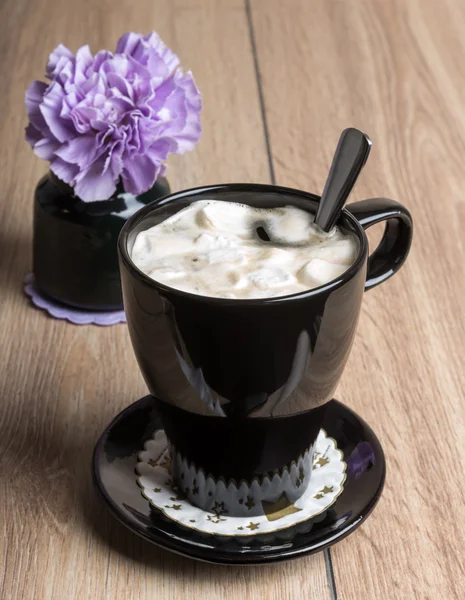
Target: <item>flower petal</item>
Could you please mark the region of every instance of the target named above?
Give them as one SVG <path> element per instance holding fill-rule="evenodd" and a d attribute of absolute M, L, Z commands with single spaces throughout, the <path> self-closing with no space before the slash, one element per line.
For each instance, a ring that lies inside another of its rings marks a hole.
<path fill-rule="evenodd" d="M 92 69 L 95 73 L 96 72 L 100 69 L 102 64 L 113 57 L 113 54 L 110 52 L 105 50 L 101 50 L 103 51 L 100 51 L 95 55 L 94 60 L 92 65 Z"/>
<path fill-rule="evenodd" d="M 47 160 L 52 160 L 57 149 L 61 145 L 56 140 L 52 140 L 47 138 L 43 138 L 34 144 L 34 151 L 37 156 L 42 159 Z"/>
<path fill-rule="evenodd" d="M 43 101 L 40 106 L 40 110 L 51 132 L 59 141 L 63 142 L 69 140 L 73 135 L 72 126 L 71 122 L 60 118 L 60 114 L 64 96 L 64 92 L 61 86 L 57 83 L 52 83 L 44 96 Z"/>
<path fill-rule="evenodd" d="M 51 162 L 50 167 L 51 171 L 60 179 L 66 183 L 72 185 L 76 176 L 78 175 L 79 171 L 79 166 L 70 164 L 60 158 L 56 158 Z"/>
<path fill-rule="evenodd" d="M 39 158 L 47 160 L 52 160 L 54 156 L 54 152 L 60 147 L 60 143 L 53 138 L 45 137 L 43 135 L 31 122 L 27 127 L 25 133 L 25 139 L 30 144 L 34 151 L 34 152 Z"/>
<path fill-rule="evenodd" d="M 31 124 L 44 135 L 51 135 L 48 127 L 40 110 L 40 103 L 42 102 L 44 94 L 49 86 L 45 82 L 33 81 L 28 88 L 25 95 L 25 102 L 26 104 L 28 117 Z"/>
<path fill-rule="evenodd" d="M 25 96 L 25 102 L 28 110 L 36 110 L 38 106 L 41 102 L 46 91 L 48 87 L 47 83 L 41 81 L 35 80 L 29 86 L 26 91 Z"/>
<path fill-rule="evenodd" d="M 160 170 L 160 163 L 156 164 L 147 156 L 142 155 L 138 155 L 125 161 L 122 173 L 123 186 L 126 191 L 137 195 L 146 191 L 152 187 L 157 177 Z"/>
<path fill-rule="evenodd" d="M 29 123 L 27 127 L 25 129 L 25 138 L 28 143 L 33 147 L 39 141 L 43 138 L 43 136 L 39 130 L 31 123 Z"/>
<path fill-rule="evenodd" d="M 155 161 L 159 162 L 166 159 L 169 153 L 174 153 L 177 149 L 177 145 L 176 141 L 168 138 L 160 138 L 147 150 L 147 154 Z"/>
<path fill-rule="evenodd" d="M 111 148 L 107 158 L 105 162 L 104 170 L 110 168 L 114 179 L 117 180 L 120 178 L 124 165 L 122 156 L 124 149 L 124 144 L 122 140 L 118 140 L 120 141 L 115 142 Z"/>
<path fill-rule="evenodd" d="M 128 32 L 122 36 L 119 40 L 116 47 L 116 52 L 122 54 L 126 54 L 130 55 L 143 36 L 132 32 Z"/>
<path fill-rule="evenodd" d="M 85 45 L 78 49 L 76 56 L 76 66 L 74 80 L 74 85 L 79 85 L 87 80 L 87 72 L 88 68 L 92 65 L 93 59 L 89 46 Z"/>
<path fill-rule="evenodd" d="M 90 202 L 106 200 L 112 196 L 116 189 L 116 182 L 113 177 L 111 169 L 104 171 L 105 160 L 101 159 L 77 175 L 76 179 L 76 183 L 74 187 L 76 195 L 85 202 Z"/>
<path fill-rule="evenodd" d="M 89 167 L 91 163 L 95 161 L 98 157 L 97 153 L 96 140 L 95 134 L 90 134 L 77 136 L 61 146 L 56 152 L 56 156 L 69 163 L 76 164 L 82 169 Z M 99 150 L 99 154 L 101 154 L 103 150 Z"/>
<path fill-rule="evenodd" d="M 48 62 L 46 68 L 46 78 L 52 79 L 56 76 L 57 72 L 61 69 L 63 65 L 69 61 L 74 59 L 74 54 L 66 47 L 62 44 L 59 44 L 52 52 L 49 57 Z"/>

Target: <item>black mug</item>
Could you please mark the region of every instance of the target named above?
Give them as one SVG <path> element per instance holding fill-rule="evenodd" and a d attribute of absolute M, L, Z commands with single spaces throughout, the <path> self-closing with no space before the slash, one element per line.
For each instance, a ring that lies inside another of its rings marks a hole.
<path fill-rule="evenodd" d="M 353 236 L 358 244 L 357 259 L 340 277 L 320 287 L 288 296 L 259 299 L 229 299 L 196 295 L 175 289 L 154 281 L 137 268 L 130 258 L 136 234 L 159 223 L 197 200 L 211 199 L 242 203 L 261 208 L 292 205 L 315 214 L 320 197 L 301 191 L 277 186 L 256 184 L 225 184 L 180 191 L 149 205 L 131 217 L 122 229 L 118 244 L 124 303 L 132 343 L 142 373 L 160 412 L 171 449 L 171 470 L 179 490 L 204 510 L 214 510 L 220 504 L 229 514 L 238 516 L 264 514 L 267 502 L 293 503 L 303 494 L 310 480 L 314 445 L 323 421 L 326 401 L 330 400 L 343 372 L 353 342 L 364 292 L 388 279 L 401 267 L 409 252 L 412 236 L 412 219 L 407 209 L 395 201 L 382 198 L 366 200 L 350 205 L 344 210 L 337 224 L 342 231 Z M 369 255 L 365 229 L 381 220 L 387 223 L 379 246 Z"/>

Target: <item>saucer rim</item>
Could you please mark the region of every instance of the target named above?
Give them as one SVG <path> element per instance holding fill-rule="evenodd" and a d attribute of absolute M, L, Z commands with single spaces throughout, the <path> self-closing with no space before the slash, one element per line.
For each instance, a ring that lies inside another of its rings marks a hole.
<path fill-rule="evenodd" d="M 337 531 L 331 536 L 326 535 L 320 540 L 298 548 L 288 548 L 260 554 L 260 547 L 255 554 L 245 555 L 240 552 L 224 552 L 219 549 L 205 544 L 202 548 L 197 544 L 192 544 L 183 537 L 178 537 L 167 533 L 157 527 L 152 530 L 151 535 L 147 534 L 144 527 L 123 513 L 108 492 L 100 476 L 99 457 L 108 436 L 114 426 L 152 397 L 148 395 L 139 399 L 118 413 L 106 427 L 98 439 L 93 451 L 91 462 L 92 479 L 95 486 L 112 515 L 122 524 L 143 539 L 161 548 L 185 557 L 212 564 L 240 566 L 269 564 L 291 560 L 320 552 L 343 540 L 361 526 L 372 513 L 382 495 L 386 478 L 386 463 L 384 451 L 380 441 L 371 427 L 358 414 L 343 403 L 335 399 L 330 400 L 341 410 L 353 413 L 366 427 L 378 444 L 379 456 L 380 482 L 363 512 L 359 513 L 357 519 L 348 526 Z M 343 497 L 344 491 L 338 497 Z"/>

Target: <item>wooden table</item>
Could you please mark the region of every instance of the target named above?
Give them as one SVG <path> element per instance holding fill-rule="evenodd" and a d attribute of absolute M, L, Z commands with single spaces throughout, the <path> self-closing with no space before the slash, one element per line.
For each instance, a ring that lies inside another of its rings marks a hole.
<path fill-rule="evenodd" d="M 196 599 L 382 600 L 411 599 L 451 600 L 464 598 L 465 380 L 463 367 L 465 308 L 465 164 L 465 3 L 461 0 L 142 0 L 34 0 L 4 0 L 0 7 L 1 139 L 1 301 L 0 522 L 3 530 L 0 555 L 0 597 L 5 600 Z M 406 267 L 390 282 L 366 295 L 357 340 L 337 395 L 372 424 L 384 444 L 388 462 L 387 484 L 380 504 L 364 526 L 329 552 L 287 563 L 259 568 L 224 568 L 197 563 L 157 549 L 124 529 L 109 515 L 92 489 L 89 464 L 93 446 L 101 430 L 116 413 L 146 392 L 124 327 L 79 327 L 51 319 L 31 306 L 22 293 L 22 278 L 31 268 L 32 188 L 47 166 L 35 158 L 23 139 L 25 87 L 41 75 L 49 52 L 61 41 L 74 50 L 83 44 L 112 48 L 122 32 L 157 30 L 195 75 L 204 96 L 204 137 L 195 152 L 170 162 L 169 177 L 174 189 L 219 182 L 274 182 L 320 193 L 340 130 L 350 125 L 365 129 L 374 140 L 373 152 L 352 199 L 383 195 L 399 199 L 413 212 L 416 228 L 414 246 Z"/>

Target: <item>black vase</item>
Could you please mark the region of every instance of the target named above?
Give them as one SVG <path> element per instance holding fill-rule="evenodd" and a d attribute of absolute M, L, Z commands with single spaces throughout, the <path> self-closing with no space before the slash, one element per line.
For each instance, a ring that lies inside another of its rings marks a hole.
<path fill-rule="evenodd" d="M 123 304 L 117 254 L 117 240 L 121 229 L 129 217 L 145 205 L 166 195 L 171 191 L 166 178 L 160 178 L 149 191 L 136 197 L 125 193 L 120 184 L 112 197 L 107 200 L 85 203 L 75 196 L 73 190 L 50 172 L 40 180 L 35 193 L 34 214 L 33 268 L 36 284 L 41 292 L 58 301 L 76 308 L 90 310 L 122 310 Z"/>

